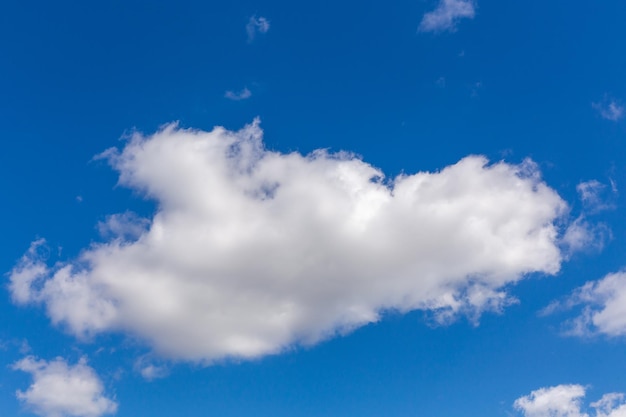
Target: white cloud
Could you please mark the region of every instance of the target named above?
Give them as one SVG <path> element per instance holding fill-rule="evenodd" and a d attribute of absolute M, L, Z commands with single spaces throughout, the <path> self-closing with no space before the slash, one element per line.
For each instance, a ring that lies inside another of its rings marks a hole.
<path fill-rule="evenodd" d="M 18 304 L 24 304 L 32 301 L 33 295 L 32 287 L 36 281 L 45 276 L 48 272 L 48 268 L 45 262 L 46 258 L 37 253 L 38 249 L 45 245 L 45 240 L 40 238 L 32 242 L 29 249 L 21 259 L 11 273 L 11 277 L 9 287 L 13 301 Z"/>
<path fill-rule="evenodd" d="M 251 91 L 246 87 L 247 88 L 245 88 L 238 92 L 230 91 L 230 90 L 225 93 L 224 97 L 234 101 L 239 101 L 247 99 L 251 97 L 252 95 Z"/>
<path fill-rule="evenodd" d="M 596 409 L 596 417 L 626 417 L 626 405 L 624 402 L 624 397 L 625 397 L 623 393 L 610 393 L 604 395 L 600 400 L 591 404 L 592 407 Z"/>
<path fill-rule="evenodd" d="M 609 227 L 602 223 L 593 223 L 586 220 L 585 216 L 581 215 L 568 226 L 561 241 L 568 254 L 572 254 L 578 252 L 588 250 L 597 251 L 601 251 L 605 245 L 612 237 L 612 233 Z"/>
<path fill-rule="evenodd" d="M 121 150 L 109 150 L 104 154 L 120 175 L 120 182 L 156 201 L 158 208 L 148 227 L 135 241 L 118 238 L 86 248 L 77 260 L 48 268 L 31 252 L 27 253 L 10 274 L 12 295 L 17 302 L 43 303 L 51 319 L 80 337 L 104 331 L 121 331 L 140 338 L 165 357 L 209 363 L 222 358 L 251 358 L 279 352 L 296 344 L 310 344 L 379 320 L 384 311 L 406 312 L 417 309 L 429 311 L 442 323 L 464 313 L 474 320 L 484 311 L 498 311 L 513 301 L 504 288 L 532 272 L 557 273 L 562 259 L 556 223 L 568 208 L 558 195 L 541 181 L 537 167 L 529 160 L 517 166 L 501 162 L 489 165 L 485 158 L 472 155 L 436 173 L 422 172 L 385 181 L 382 172 L 351 154 L 318 150 L 309 155 L 264 150 L 258 120 L 236 133 L 219 127 L 210 132 L 180 129 L 172 124 L 150 136 L 134 135 Z"/>
<path fill-rule="evenodd" d="M 620 104 L 617 100 L 607 97 L 606 97 L 601 101 L 592 103 L 592 107 L 597 110 L 601 117 L 608 120 L 613 121 L 618 121 L 622 119 L 625 115 L 625 111 L 624 106 Z"/>
<path fill-rule="evenodd" d="M 583 309 L 579 316 L 568 323 L 568 334 L 582 336 L 599 333 L 611 336 L 621 336 L 626 335 L 626 272 L 611 273 L 599 280 L 588 282 L 573 293 L 563 304 L 563 308 L 568 309 L 582 304 Z"/>
<path fill-rule="evenodd" d="M 432 32 L 455 31 L 458 21 L 462 19 L 473 19 L 475 16 L 475 4 L 474 0 L 440 0 L 436 9 L 425 14 L 419 26 L 418 30 L 422 32 Z"/>
<path fill-rule="evenodd" d="M 25 392 L 18 390 L 16 396 L 38 415 L 49 417 L 96 417 L 117 412 L 117 404 L 112 400 L 105 397 L 102 383 L 92 368 L 87 365 L 85 360 L 81 359 L 76 365 L 68 365 L 61 357 L 49 362 L 29 356 L 12 365 L 14 369 L 23 371 L 32 374 L 33 382 Z"/>
<path fill-rule="evenodd" d="M 258 33 L 264 34 L 268 32 L 270 27 L 270 23 L 265 17 L 261 17 L 251 16 L 246 26 L 246 31 L 248 39 L 248 42 L 252 42 L 255 38 Z"/>
<path fill-rule="evenodd" d="M 585 395 L 585 388 L 580 385 L 559 385 L 553 387 L 543 388 L 533 391 L 528 395 L 517 399 L 514 404 L 515 408 L 523 412 L 526 417 L 589 417 L 586 413 L 581 412 L 581 407 L 582 399 Z"/>
<path fill-rule="evenodd" d="M 590 415 L 584 409 L 583 402 L 586 392 L 586 388 L 580 385 L 563 385 L 543 388 L 533 391 L 528 395 L 515 400 L 514 407 L 521 412 L 526 417 L 590 417 Z M 591 417 L 626 417 L 626 405 L 624 402 L 624 395 L 620 393 L 610 393 L 604 395 L 600 400 L 590 404 L 594 411 L 591 415 Z"/>

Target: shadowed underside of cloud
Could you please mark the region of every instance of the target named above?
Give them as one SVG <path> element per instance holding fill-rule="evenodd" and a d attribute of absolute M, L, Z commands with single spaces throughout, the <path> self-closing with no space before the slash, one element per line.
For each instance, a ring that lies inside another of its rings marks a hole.
<path fill-rule="evenodd" d="M 15 303 L 43 303 L 51 320 L 79 336 L 117 330 L 141 338 L 162 356 L 205 363 L 225 358 L 251 358 L 277 353 L 296 344 L 310 344 L 379 320 L 384 311 L 406 312 L 418 309 L 431 312 L 438 321 L 448 321 L 462 313 L 476 319 L 483 311 L 499 311 L 512 300 L 503 288 L 533 272 L 556 274 L 562 261 L 556 222 L 568 208 L 558 195 L 540 180 L 536 167 L 530 160 L 518 165 L 499 163 L 489 165 L 485 158 L 473 155 L 434 173 L 422 172 L 385 181 L 380 171 L 351 154 L 316 151 L 309 155 L 276 153 L 263 148 L 261 130 L 257 121 L 237 132 L 216 128 L 210 132 L 181 129 L 172 124 L 150 136 L 135 134 L 121 150 L 111 149 L 102 155 L 120 175 L 119 182 L 158 202 L 155 216 L 147 221 L 125 214 L 110 217 L 112 238 L 85 249 L 77 260 L 49 267 L 36 256 L 37 241 L 11 272 L 11 290 Z"/>
<path fill-rule="evenodd" d="M 543 388 L 531 392 L 529 395 L 521 397 L 515 401 L 514 407 L 523 413 L 525 417 L 626 417 L 626 404 L 624 401 L 624 394 L 618 393 L 611 393 L 603 395 L 600 400 L 589 404 L 593 410 L 590 414 L 585 411 L 582 403 L 586 393 L 586 387 L 575 384 L 567 385 L 565 384 L 556 386 Z"/>

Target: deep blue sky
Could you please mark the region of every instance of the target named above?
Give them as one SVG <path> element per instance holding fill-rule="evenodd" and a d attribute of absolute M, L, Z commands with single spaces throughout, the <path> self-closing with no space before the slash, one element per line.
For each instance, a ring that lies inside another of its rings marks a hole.
<path fill-rule="evenodd" d="M 433 326 L 421 311 L 390 315 L 381 321 L 311 347 L 295 347 L 285 354 L 208 366 L 167 362 L 170 376 L 146 382 L 134 369 L 135 360 L 150 348 L 122 334 L 106 334 L 84 342 L 51 323 L 43 308 L 15 306 L 8 290 L 0 292 L 0 415 L 30 415 L 15 397 L 15 391 L 28 389 L 30 377 L 9 367 L 24 355 L 18 348 L 26 340 L 34 356 L 48 360 L 61 356 L 73 364 L 84 354 L 120 407 L 116 416 L 429 416 L 508 416 L 515 399 L 541 387 L 567 383 L 588 385 L 590 400 L 612 391 L 626 391 L 624 337 L 564 337 L 561 331 L 564 315 L 538 317 L 538 311 L 583 284 L 624 268 L 626 243 L 623 190 L 626 183 L 626 124 L 624 118 L 606 119 L 600 111 L 611 102 L 620 107 L 626 102 L 626 3 L 619 0 L 585 3 L 560 0 L 513 2 L 477 0 L 474 19 L 459 19 L 454 30 L 418 32 L 422 17 L 438 5 L 435 0 L 338 2 L 234 1 L 228 2 L 111 0 L 103 2 L 5 0 L 0 7 L 0 116 L 2 149 L 0 160 L 2 271 L 8 273 L 36 237 L 46 238 L 51 262 L 70 260 L 99 238 L 95 225 L 109 214 L 131 210 L 150 217 L 155 203 L 117 183 L 117 173 L 93 157 L 111 147 L 124 145 L 119 139 L 135 130 L 150 134 L 166 123 L 178 121 L 181 126 L 209 130 L 217 125 L 236 130 L 260 116 L 266 146 L 273 151 L 307 153 L 317 148 L 352 151 L 393 178 L 400 172 L 437 171 L 470 154 L 484 154 L 491 160 L 519 163 L 528 156 L 537 163 L 545 181 L 571 206 L 570 222 L 583 211 L 575 186 L 594 179 L 605 185 L 612 209 L 587 215 L 591 222 L 602 222 L 612 231 L 602 250 L 591 248 L 573 254 L 555 277 L 538 274 L 510 289 L 521 303 L 507 307 L 502 314 L 484 313 L 477 327 L 463 316 L 448 326 Z M 248 40 L 245 27 L 253 16 L 267 18 L 271 28 Z M 252 95 L 245 100 L 229 100 L 224 93 L 248 88 Z"/>

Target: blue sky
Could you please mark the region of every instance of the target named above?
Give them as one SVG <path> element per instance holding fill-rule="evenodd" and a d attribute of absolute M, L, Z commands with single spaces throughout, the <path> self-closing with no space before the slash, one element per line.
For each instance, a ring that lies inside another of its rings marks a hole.
<path fill-rule="evenodd" d="M 23 2 L 7 0 L 0 7 L 0 120 L 4 127 L 0 163 L 3 290 L 0 297 L 0 409 L 3 416 L 303 416 L 433 416 L 616 417 L 625 416 L 626 278 L 624 205 L 626 114 L 626 3 L 614 0 L 585 4 L 562 1 L 422 0 L 394 2 L 205 2 L 191 1 Z"/>

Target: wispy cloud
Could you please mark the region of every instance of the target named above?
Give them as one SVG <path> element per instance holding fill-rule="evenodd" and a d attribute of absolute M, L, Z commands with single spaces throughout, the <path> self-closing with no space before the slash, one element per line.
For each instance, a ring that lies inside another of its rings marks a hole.
<path fill-rule="evenodd" d="M 602 101 L 592 103 L 592 107 L 597 110 L 601 117 L 607 120 L 614 121 L 618 121 L 622 119 L 626 114 L 624 106 L 617 100 L 613 98 L 606 96 Z"/>
<path fill-rule="evenodd" d="M 139 372 L 142 377 L 148 381 L 154 381 L 152 380 L 163 378 L 169 375 L 169 370 L 167 366 L 162 364 L 160 365 L 154 363 L 145 356 L 140 358 L 135 362 L 134 367 L 135 371 Z"/>
<path fill-rule="evenodd" d="M 614 209 L 616 204 L 612 203 L 617 192 L 616 184 L 611 179 L 611 185 L 610 187 L 596 180 L 590 180 L 579 183 L 576 188 L 585 209 L 590 213 L 595 213 L 606 210 Z"/>
<path fill-rule="evenodd" d="M 561 240 L 564 247 L 569 255 L 582 251 L 601 251 L 605 245 L 612 237 L 612 233 L 610 228 L 606 224 L 592 221 L 590 219 L 593 215 L 603 211 L 615 208 L 614 204 L 611 201 L 617 191 L 613 182 L 610 188 L 606 185 L 596 180 L 582 181 L 576 187 L 582 205 L 582 209 L 579 215 L 567 228 Z"/>
<path fill-rule="evenodd" d="M 251 16 L 246 27 L 246 31 L 249 43 L 253 41 L 256 37 L 257 33 L 264 34 L 268 32 L 270 27 L 270 23 L 265 17 L 261 17 Z"/>
<path fill-rule="evenodd" d="M 224 95 L 225 98 L 235 101 L 239 101 L 247 99 L 251 97 L 252 95 L 251 91 L 246 87 L 241 90 L 237 92 L 229 90 Z"/>
<path fill-rule="evenodd" d="M 86 364 L 86 359 L 82 359 L 75 365 L 69 365 L 65 360 L 58 358 L 49 362 L 42 360 L 38 360 L 31 355 L 13 364 L 13 369 L 30 373 L 33 379 L 32 385 L 25 391 L 17 391 L 17 396 L 27 407 L 40 416 L 47 417 L 73 416 L 78 417 L 96 417 L 117 412 L 117 404 L 105 396 L 103 385 L 94 370 Z"/>
<path fill-rule="evenodd" d="M 568 226 L 561 240 L 563 246 L 567 255 L 572 255 L 577 252 L 594 251 L 600 252 L 605 246 L 607 242 L 611 240 L 612 236 L 611 230 L 605 223 L 595 223 L 587 220 L 586 216 L 582 214 Z"/>
<path fill-rule="evenodd" d="M 473 19 L 475 16 L 475 4 L 474 0 L 440 0 L 436 9 L 425 14 L 419 26 L 418 30 L 422 32 L 432 32 L 455 31 L 458 22 L 462 19 Z"/>

